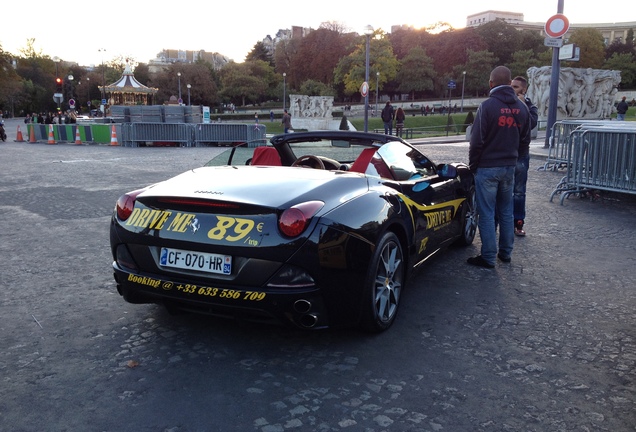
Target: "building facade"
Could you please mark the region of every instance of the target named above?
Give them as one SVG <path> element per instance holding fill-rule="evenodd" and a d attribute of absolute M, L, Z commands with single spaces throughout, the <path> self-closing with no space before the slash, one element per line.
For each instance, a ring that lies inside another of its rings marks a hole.
<path fill-rule="evenodd" d="M 537 31 L 543 36 L 545 36 L 544 28 L 545 22 L 526 22 L 522 13 L 489 10 L 467 16 L 466 27 L 476 27 L 498 19 L 516 27 L 520 30 L 530 30 Z M 626 41 L 629 29 L 636 30 L 636 21 L 629 22 L 605 23 L 595 23 L 577 24 L 571 23 L 568 31 L 563 37 L 567 41 L 572 32 L 578 29 L 585 28 L 593 28 L 599 31 L 603 36 L 606 45 L 611 44 L 614 40 Z"/>

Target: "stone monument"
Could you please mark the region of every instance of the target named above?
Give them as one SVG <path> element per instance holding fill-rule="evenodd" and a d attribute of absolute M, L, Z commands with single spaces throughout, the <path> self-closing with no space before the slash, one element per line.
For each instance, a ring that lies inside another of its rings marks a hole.
<path fill-rule="evenodd" d="M 557 110 L 557 119 L 575 118 L 594 119 L 605 119 L 610 117 L 614 106 L 618 86 L 621 80 L 620 71 L 578 68 L 560 68 Z M 547 120 L 550 95 L 551 66 L 529 68 L 527 72 L 529 86 L 527 95 L 537 106 L 540 120 Z"/>
<path fill-rule="evenodd" d="M 318 96 L 296 95 L 289 95 L 290 100 L 288 112 L 291 116 L 292 128 L 297 129 L 318 130 L 339 130 L 340 120 L 334 120 L 332 115 L 334 98 L 333 96 Z M 349 126 L 353 131 L 353 125 Z"/>

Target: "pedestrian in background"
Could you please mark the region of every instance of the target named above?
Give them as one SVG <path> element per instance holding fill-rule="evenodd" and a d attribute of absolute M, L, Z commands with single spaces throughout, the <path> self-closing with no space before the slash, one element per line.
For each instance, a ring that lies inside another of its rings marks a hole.
<path fill-rule="evenodd" d="M 292 128 L 291 121 L 291 117 L 288 113 L 287 109 L 285 109 L 283 115 L 281 124 L 282 124 L 284 129 L 284 133 L 289 133 L 289 132 Z"/>
<path fill-rule="evenodd" d="M 475 177 L 476 206 L 479 219 L 478 225 L 480 233 L 481 245 L 481 254 L 467 259 L 468 264 L 486 268 L 494 268 L 496 256 L 504 263 L 510 263 L 514 240 L 513 217 L 513 198 L 514 172 L 519 155 L 528 151 L 530 140 L 530 117 L 527 107 L 516 95 L 511 85 L 511 72 L 506 66 L 499 66 L 491 71 L 489 83 L 490 89 L 489 98 L 480 104 L 475 117 L 469 145 L 469 166 Z M 499 222 L 499 242 L 495 227 L 495 216 Z"/>
<path fill-rule="evenodd" d="M 526 232 L 524 231 L 525 215 L 526 189 L 530 159 L 529 148 L 527 152 L 520 151 L 515 170 L 513 194 L 513 209 L 514 231 L 515 235 L 520 236 L 525 236 Z M 530 119 L 530 129 L 532 130 L 538 125 L 538 109 L 526 95 L 528 84 L 526 78 L 522 76 L 518 76 L 512 79 L 511 85 L 519 99 L 526 104 L 529 111 Z"/>
<path fill-rule="evenodd" d="M 619 121 L 623 121 L 625 120 L 625 116 L 628 110 L 628 105 L 626 101 L 626 97 L 624 96 L 623 95 L 621 102 L 618 103 L 617 108 L 617 120 Z"/>
<path fill-rule="evenodd" d="M 392 106 L 389 101 L 387 101 L 381 113 L 381 118 L 384 124 L 384 134 L 392 135 L 393 122 L 394 116 L 394 110 Z"/>
<path fill-rule="evenodd" d="M 402 137 L 402 133 L 404 126 L 405 116 L 406 118 L 405 113 L 402 107 L 398 107 L 398 108 L 395 114 L 396 126 L 396 135 L 400 137 Z"/>

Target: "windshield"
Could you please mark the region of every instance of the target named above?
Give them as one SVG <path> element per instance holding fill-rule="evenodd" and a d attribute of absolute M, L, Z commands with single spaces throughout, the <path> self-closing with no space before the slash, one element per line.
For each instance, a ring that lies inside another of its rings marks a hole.
<path fill-rule="evenodd" d="M 228 147 L 207 163 L 206 166 L 243 165 L 274 166 L 301 166 L 329 170 L 350 171 L 393 180 L 403 181 L 430 176 L 436 173 L 435 165 L 425 156 L 416 149 L 400 141 L 390 141 L 383 144 L 369 142 L 364 145 L 351 141 L 331 139 L 314 140 L 277 144 L 277 148 L 271 145 L 262 146 L 242 144 L 234 147 Z"/>

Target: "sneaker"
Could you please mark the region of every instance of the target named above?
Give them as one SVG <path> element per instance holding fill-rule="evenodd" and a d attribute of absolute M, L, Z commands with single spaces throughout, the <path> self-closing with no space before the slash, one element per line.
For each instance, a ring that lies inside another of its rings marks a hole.
<path fill-rule="evenodd" d="M 481 255 L 479 255 L 475 257 L 471 257 L 467 259 L 467 263 L 471 265 L 482 267 L 486 268 L 491 269 L 495 267 L 494 264 L 491 264 L 484 259 Z"/>
<path fill-rule="evenodd" d="M 514 232 L 516 236 L 525 236 L 526 234 L 524 230 L 523 229 L 524 221 L 522 220 L 517 220 L 516 222 L 515 220 L 515 225 Z"/>
<path fill-rule="evenodd" d="M 497 256 L 499 260 L 505 263 L 510 263 L 511 261 L 511 257 L 507 257 L 500 253 L 498 253 Z"/>

